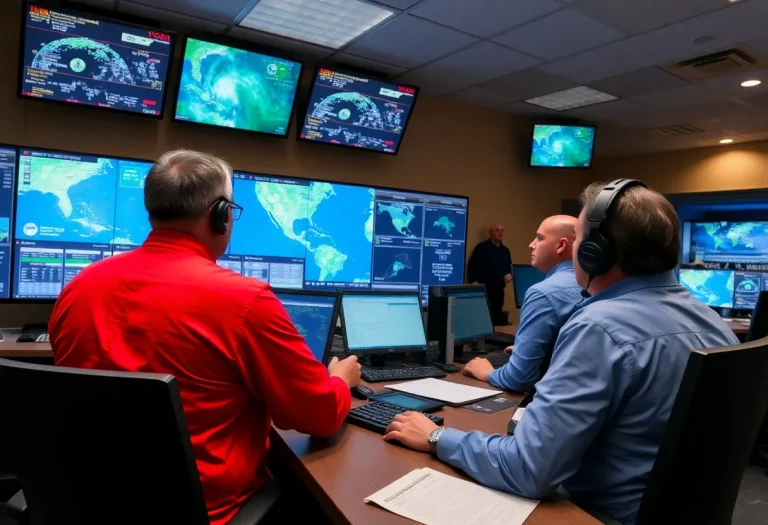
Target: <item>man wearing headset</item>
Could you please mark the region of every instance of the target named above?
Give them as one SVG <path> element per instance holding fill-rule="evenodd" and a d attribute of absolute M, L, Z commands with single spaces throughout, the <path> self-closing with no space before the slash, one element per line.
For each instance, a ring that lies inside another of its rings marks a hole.
<path fill-rule="evenodd" d="M 212 525 L 227 524 L 240 508 L 270 477 L 266 464 L 271 424 L 319 436 L 330 436 L 340 428 L 351 406 L 350 389 L 360 381 L 360 367 L 355 358 L 333 360 L 327 370 L 313 355 L 268 285 L 217 266 L 216 261 L 227 249 L 234 222 L 243 210 L 233 202 L 232 173 L 228 163 L 209 154 L 182 150 L 166 153 L 153 165 L 144 184 L 144 200 L 153 230 L 140 248 L 89 266 L 64 288 L 54 308 L 49 327 L 56 365 L 84 368 L 172 374 L 176 378 Z"/>
<path fill-rule="evenodd" d="M 437 428 L 431 421 L 413 412 L 395 418 L 383 439 L 399 441 L 416 450 L 436 453 L 437 457 L 490 487 L 532 498 L 542 498 L 561 485 L 575 503 L 609 522 L 634 523 L 689 355 L 692 350 L 738 344 L 738 340 L 718 315 L 679 286 L 673 271 L 678 261 L 680 246 L 678 218 L 670 202 L 638 181 L 620 179 L 610 184 L 593 184 L 582 192 L 583 209 L 577 225 L 574 263 L 577 281 L 584 289 L 584 301 L 560 331 L 548 372 L 537 385 L 537 392 L 511 437 Z"/>

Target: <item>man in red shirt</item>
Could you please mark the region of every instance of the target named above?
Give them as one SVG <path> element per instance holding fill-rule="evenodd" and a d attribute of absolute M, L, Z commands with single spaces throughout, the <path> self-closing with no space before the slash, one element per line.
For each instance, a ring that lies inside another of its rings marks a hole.
<path fill-rule="evenodd" d="M 57 366 L 138 372 L 168 373 L 176 377 L 212 525 L 224 525 L 269 477 L 266 465 L 270 424 L 318 436 L 330 436 L 340 428 L 351 406 L 350 388 L 360 383 L 360 366 L 354 357 L 332 361 L 327 370 L 314 357 L 269 286 L 217 266 L 216 259 L 224 253 L 241 208 L 234 203 L 230 166 L 221 159 L 202 153 L 182 150 L 166 153 L 155 163 L 145 181 L 145 203 L 153 230 L 142 247 L 89 266 L 61 291 L 48 327 Z"/>

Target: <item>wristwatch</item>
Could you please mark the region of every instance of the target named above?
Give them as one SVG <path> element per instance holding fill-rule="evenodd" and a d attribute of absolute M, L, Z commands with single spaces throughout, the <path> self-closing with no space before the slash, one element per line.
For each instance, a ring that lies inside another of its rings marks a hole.
<path fill-rule="evenodd" d="M 439 427 L 430 433 L 428 437 L 428 441 L 429 445 L 430 453 L 434 455 L 436 454 L 437 445 L 440 438 L 445 429 L 444 427 Z"/>

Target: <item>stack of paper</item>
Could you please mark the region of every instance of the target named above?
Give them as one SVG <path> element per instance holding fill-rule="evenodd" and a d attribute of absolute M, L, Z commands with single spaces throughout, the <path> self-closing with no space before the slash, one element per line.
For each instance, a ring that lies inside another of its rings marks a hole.
<path fill-rule="evenodd" d="M 415 470 L 365 499 L 364 502 L 375 504 L 391 512 L 426 525 L 522 525 L 533 511 L 539 502 L 496 491 L 428 468 Z"/>
<path fill-rule="evenodd" d="M 443 402 L 452 405 L 457 406 L 487 398 L 503 393 L 501 391 L 475 387 L 447 381 L 429 378 L 391 385 L 386 385 L 386 388 L 403 392 L 418 396 Z"/>

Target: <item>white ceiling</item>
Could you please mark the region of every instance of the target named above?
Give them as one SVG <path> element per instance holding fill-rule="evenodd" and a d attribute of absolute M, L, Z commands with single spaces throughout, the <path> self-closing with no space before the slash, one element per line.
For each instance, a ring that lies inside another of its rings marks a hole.
<path fill-rule="evenodd" d="M 597 154 L 616 155 L 711 146 L 727 135 L 738 142 L 768 139 L 768 69 L 693 84 L 658 68 L 666 64 L 738 46 L 768 58 L 768 0 L 635 0 L 370 0 L 397 11 L 394 17 L 337 51 L 242 28 L 236 25 L 258 0 L 78 0 L 84 3 L 160 21 L 166 25 L 223 34 L 291 51 L 313 59 L 329 59 L 380 71 L 404 82 L 419 85 L 424 93 L 528 118 L 543 117 L 575 118 L 598 124 Z M 582 84 L 615 96 L 618 100 L 559 113 L 527 104 L 523 100 L 574 87 Z M 684 124 L 703 130 L 687 136 L 671 137 L 660 135 L 655 128 Z M 763 79 L 764 85 L 748 89 L 739 86 L 746 77 Z"/>

